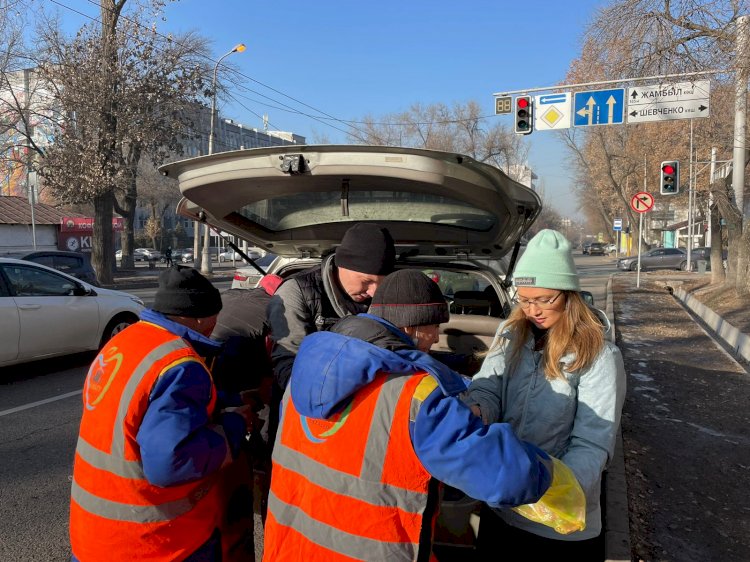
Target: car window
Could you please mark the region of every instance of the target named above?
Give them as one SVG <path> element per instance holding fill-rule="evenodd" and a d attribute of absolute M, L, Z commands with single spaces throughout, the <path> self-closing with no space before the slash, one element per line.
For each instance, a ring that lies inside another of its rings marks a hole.
<path fill-rule="evenodd" d="M 355 222 L 368 219 L 374 208 L 387 209 L 388 215 L 387 220 L 449 224 L 463 227 L 470 230 L 489 231 L 495 226 L 496 218 L 492 213 L 464 202 L 433 194 L 399 191 L 380 190 L 376 191 L 354 191 L 349 194 L 349 213 L 343 215 L 341 211 L 341 189 L 337 188 L 328 192 L 316 192 L 291 195 L 284 194 L 278 198 L 259 201 L 243 207 L 238 211 L 241 215 L 272 231 L 278 231 L 314 225 L 324 222 Z"/>
<path fill-rule="evenodd" d="M 49 255 L 40 255 L 38 256 L 34 256 L 27 258 L 23 258 L 36 263 L 38 263 L 50 267 L 54 268 L 54 261 L 53 256 Z"/>
<path fill-rule="evenodd" d="M 78 257 L 70 256 L 58 256 L 60 255 L 54 257 L 55 269 L 68 273 L 75 271 L 81 270 L 83 266 L 83 259 Z"/>
<path fill-rule="evenodd" d="M 499 317 L 506 317 L 508 310 L 508 306 L 503 306 L 494 287 L 490 284 L 484 276 L 476 273 L 436 269 L 423 269 L 425 274 L 437 283 L 449 303 L 451 314 L 477 315 Z"/>
<path fill-rule="evenodd" d="M 5 264 L 2 268 L 8 279 L 11 290 L 15 296 L 64 296 L 72 294 L 75 285 L 68 279 L 50 272 L 45 271 L 36 268 Z"/>
<path fill-rule="evenodd" d="M 682 254 L 682 253 L 679 249 L 672 248 L 664 250 L 664 253 L 667 255 L 673 255 Z"/>
<path fill-rule="evenodd" d="M 665 251 L 661 249 L 656 249 L 658 250 L 652 250 L 650 253 L 650 255 L 655 257 L 664 255 Z"/>

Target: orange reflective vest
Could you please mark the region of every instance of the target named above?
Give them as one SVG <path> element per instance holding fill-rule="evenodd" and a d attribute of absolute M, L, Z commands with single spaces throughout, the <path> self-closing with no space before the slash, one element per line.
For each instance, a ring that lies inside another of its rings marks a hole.
<path fill-rule="evenodd" d="M 136 436 L 148 405 L 150 392 L 159 375 L 175 364 L 186 361 L 202 361 L 193 348 L 181 338 L 154 324 L 138 322 L 117 335 L 102 349 L 89 370 L 83 390 L 84 407 L 75 457 L 71 496 L 70 535 L 72 552 L 81 562 L 126 560 L 153 561 L 182 560 L 208 540 L 219 524 L 220 508 L 215 475 L 185 484 L 163 487 L 150 484 L 144 474 Z M 215 407 L 216 393 L 214 388 L 207 413 L 211 416 Z"/>
<path fill-rule="evenodd" d="M 421 402 L 413 394 L 426 373 L 414 375 L 378 375 L 376 379 L 358 392 L 342 412 L 327 420 L 302 417 L 295 408 L 288 387 L 282 403 L 282 420 L 273 453 L 272 477 L 264 539 L 264 561 L 275 562 L 290 560 L 319 561 L 382 560 L 393 561 L 429 559 L 429 539 L 419 544 L 424 523 L 432 527 L 433 521 L 424 521 L 431 477 L 414 453 L 409 433 L 409 418 L 415 416 Z"/>

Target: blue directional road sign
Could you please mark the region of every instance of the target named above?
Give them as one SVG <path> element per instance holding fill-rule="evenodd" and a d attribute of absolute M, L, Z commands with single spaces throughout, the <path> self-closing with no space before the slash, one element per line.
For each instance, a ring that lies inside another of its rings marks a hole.
<path fill-rule="evenodd" d="M 583 126 L 617 124 L 623 123 L 625 106 L 624 97 L 624 89 L 611 89 L 592 91 L 576 92 L 574 98 L 574 126 Z"/>

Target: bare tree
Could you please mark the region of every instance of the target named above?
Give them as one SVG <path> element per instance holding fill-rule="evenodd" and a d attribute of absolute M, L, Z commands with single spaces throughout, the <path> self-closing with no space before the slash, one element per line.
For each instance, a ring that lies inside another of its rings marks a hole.
<path fill-rule="evenodd" d="M 717 73 L 713 79 L 712 109 L 732 101 L 730 81 L 733 69 L 750 64 L 747 60 L 733 60 L 737 18 L 750 10 L 750 0 L 619 0 L 599 11 L 584 36 L 582 55 L 571 64 L 568 78 L 578 82 L 718 69 L 726 69 L 726 73 Z M 606 132 L 593 131 L 581 133 L 583 140 L 569 145 L 577 156 L 581 172 L 595 178 L 593 183 L 626 198 L 621 179 L 628 178 L 630 189 L 639 189 L 643 184 L 637 181 L 638 162 L 643 163 L 645 153 L 647 170 L 656 170 L 659 160 L 676 159 L 689 162 L 688 136 L 678 122 L 623 127 L 608 127 Z M 744 292 L 750 290 L 748 275 L 750 261 L 750 224 L 746 224 L 731 194 L 722 182 L 713 186 L 714 212 L 719 212 L 731 228 L 728 232 L 730 261 L 727 283 Z M 726 117 L 734 114 L 730 111 L 714 111 L 711 119 L 696 120 L 694 144 L 707 156 L 711 147 L 718 147 L 721 154 L 731 157 L 733 124 Z M 598 200 L 596 204 L 590 201 L 584 208 L 597 209 L 607 216 L 608 196 L 598 188 L 593 191 Z M 620 144 L 623 151 L 616 150 L 608 140 L 617 135 L 628 135 L 627 143 Z M 695 190 L 708 192 L 709 181 L 705 176 L 696 178 Z M 708 199 L 697 194 L 709 214 Z M 597 156 L 596 145 L 604 148 Z M 594 169 L 593 162 L 601 165 L 599 170 Z M 626 134 L 617 129 L 628 129 Z"/>
<path fill-rule="evenodd" d="M 145 23 L 147 16 L 160 8 L 160 2 L 134 3 L 135 9 L 124 16 L 125 0 L 101 0 L 101 27 L 84 26 L 73 39 L 66 39 L 54 21 L 48 21 L 38 30 L 46 55 L 39 68 L 46 80 L 57 87 L 57 101 L 64 110 L 60 133 L 46 152 L 39 169 L 45 181 L 63 202 L 93 201 L 95 218 L 92 245 L 92 262 L 102 282 L 110 282 L 113 263 L 113 235 L 111 225 L 114 207 L 125 217 L 126 230 L 132 233 L 126 239 L 123 263 L 128 264 L 128 256 L 132 259 L 132 234 L 137 192 L 138 164 L 145 155 L 158 164 L 168 155 L 181 152 L 181 141 L 190 134 L 190 116 L 195 105 L 209 93 L 204 87 L 204 77 L 211 74 L 205 63 L 206 41 L 193 33 L 173 39 L 158 34 L 152 25 Z M 121 193 L 121 204 L 115 197 Z"/>
<path fill-rule="evenodd" d="M 365 117 L 357 132 L 350 134 L 349 141 L 356 143 L 424 148 L 436 150 L 453 151 L 468 155 L 479 161 L 492 163 L 509 174 L 517 166 L 525 163 L 528 151 L 527 145 L 507 127 L 497 123 L 490 126 L 485 126 L 489 118 L 482 115 L 481 107 L 476 101 L 470 101 L 464 104 L 456 103 L 451 107 L 439 103 L 426 106 L 416 103 L 405 112 L 386 115 L 377 119 L 371 116 Z"/>

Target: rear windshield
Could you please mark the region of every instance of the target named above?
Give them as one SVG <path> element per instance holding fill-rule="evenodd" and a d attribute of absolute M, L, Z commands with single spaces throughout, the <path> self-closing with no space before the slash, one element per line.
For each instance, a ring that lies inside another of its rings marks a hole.
<path fill-rule="evenodd" d="M 329 192 L 303 193 L 276 199 L 267 199 L 242 207 L 238 213 L 272 231 L 280 231 L 331 222 L 356 222 L 365 220 L 402 221 L 447 224 L 481 232 L 490 231 L 495 225 L 496 217 L 490 213 L 464 202 L 433 194 L 399 191 L 354 191 L 348 194 L 348 205 L 342 206 L 341 190 Z"/>

